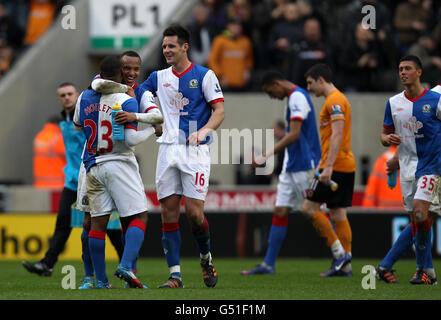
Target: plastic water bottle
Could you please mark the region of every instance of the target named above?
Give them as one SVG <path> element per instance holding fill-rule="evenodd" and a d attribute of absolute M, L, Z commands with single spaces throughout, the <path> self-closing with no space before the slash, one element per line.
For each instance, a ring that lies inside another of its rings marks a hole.
<path fill-rule="evenodd" d="M 396 186 L 397 180 L 397 170 L 394 170 L 393 172 L 388 175 L 387 183 L 390 189 L 392 189 Z"/>
<path fill-rule="evenodd" d="M 332 191 L 336 191 L 338 189 L 338 185 L 335 181 L 331 180 L 330 183 L 330 187 Z M 318 170 L 316 173 L 316 178 L 318 179 L 320 175 L 320 173 Z"/>
<path fill-rule="evenodd" d="M 115 141 L 119 141 L 124 140 L 124 125 L 116 123 L 114 119 L 114 118 L 117 113 L 122 111 L 122 107 L 117 102 L 112 108 L 112 122 L 113 138 Z"/>

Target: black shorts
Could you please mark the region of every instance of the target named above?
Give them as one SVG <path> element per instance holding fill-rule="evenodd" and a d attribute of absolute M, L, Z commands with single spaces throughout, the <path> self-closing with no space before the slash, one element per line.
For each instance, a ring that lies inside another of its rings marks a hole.
<path fill-rule="evenodd" d="M 315 188 L 311 188 L 307 193 L 307 199 L 314 202 L 322 203 L 326 203 L 327 207 L 331 209 L 334 208 L 344 208 L 352 206 L 352 201 L 354 189 L 355 177 L 355 172 L 349 173 L 342 172 L 338 172 L 334 171 L 332 174 L 331 179 L 338 184 L 338 188 L 336 191 L 332 191 L 330 187 L 325 185 L 320 182 L 316 184 Z M 313 187 L 314 181 L 316 181 L 316 178 L 314 178 L 311 186 Z"/>

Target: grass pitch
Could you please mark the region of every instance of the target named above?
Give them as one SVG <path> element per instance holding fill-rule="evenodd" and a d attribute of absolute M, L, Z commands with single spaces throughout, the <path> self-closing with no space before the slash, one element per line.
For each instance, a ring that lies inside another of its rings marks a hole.
<path fill-rule="evenodd" d="M 145 258 L 138 261 L 138 277 L 151 289 L 124 289 L 122 280 L 112 277 L 117 265 L 117 261 L 107 261 L 107 270 L 109 279 L 116 289 L 112 290 L 68 290 L 62 288 L 62 280 L 68 275 L 62 273 L 63 266 L 72 265 L 76 271 L 76 287 L 80 286 L 79 281 L 84 272 L 81 261 L 58 261 L 51 277 L 42 277 L 27 272 L 19 261 L 0 261 L 0 300 L 7 300 L 437 300 L 441 299 L 441 291 L 439 286 L 420 285 L 416 286 L 408 283 L 415 270 L 415 260 L 400 260 L 395 266 L 398 283 L 392 285 L 376 280 L 375 289 L 363 290 L 362 279 L 367 275 L 361 273 L 364 265 L 377 265 L 379 261 L 354 259 L 352 263 L 354 276 L 350 278 L 320 278 L 319 273 L 329 269 L 331 259 L 277 259 L 276 275 L 254 276 L 240 276 L 240 270 L 253 268 L 262 259 L 229 259 L 219 258 L 214 260 L 215 267 L 219 275 L 219 280 L 216 288 L 205 288 L 198 259 L 181 259 L 181 267 L 185 289 L 157 289 L 157 287 L 168 279 L 168 270 L 164 258 Z M 434 261 L 435 268 L 439 265 L 438 261 Z"/>

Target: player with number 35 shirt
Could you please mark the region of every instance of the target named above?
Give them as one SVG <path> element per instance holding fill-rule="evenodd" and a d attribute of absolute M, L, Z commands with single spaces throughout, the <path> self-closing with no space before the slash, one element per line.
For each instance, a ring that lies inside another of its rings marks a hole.
<path fill-rule="evenodd" d="M 433 267 L 431 253 L 431 241 L 432 213 L 439 213 L 438 187 L 440 182 L 441 168 L 441 158 L 438 153 L 441 148 L 441 97 L 439 93 L 425 88 L 421 85 L 420 78 L 423 72 L 421 62 L 418 57 L 410 55 L 400 59 L 398 70 L 400 78 L 405 90 L 389 99 L 386 104 L 381 141 L 384 146 L 398 145 L 398 152 L 387 164 L 387 171 L 400 170 L 400 180 L 405 209 L 409 212 L 411 224 L 403 230 L 396 242 L 399 246 L 395 244 L 377 268 L 378 277 L 387 282 L 394 281 L 392 266 L 399 257 L 401 252 L 400 248 L 410 247 L 415 237 L 415 248 L 417 267 L 417 271 L 410 281 L 411 284 L 436 284 L 436 275 Z"/>

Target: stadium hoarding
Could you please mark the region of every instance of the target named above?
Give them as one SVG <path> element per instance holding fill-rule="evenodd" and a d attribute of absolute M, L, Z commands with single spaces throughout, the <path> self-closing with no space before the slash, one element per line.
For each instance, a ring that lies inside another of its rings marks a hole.
<path fill-rule="evenodd" d="M 263 257 L 266 250 L 268 236 L 272 218 L 272 211 L 246 212 L 213 212 L 207 212 L 207 218 L 209 222 L 212 236 L 212 247 L 216 257 L 236 257 L 240 258 L 255 257 Z M 41 259 L 48 248 L 50 239 L 53 233 L 56 219 L 56 215 L 48 214 L 0 214 L 0 260 Z M 352 252 L 354 257 L 379 259 L 383 258 L 392 245 L 401 230 L 409 223 L 408 216 L 403 212 L 385 212 L 359 211 L 348 213 L 353 233 Z M 289 216 L 288 233 L 280 252 L 281 257 L 295 257 L 318 258 L 330 257 L 330 253 L 309 222 L 300 213 L 296 212 Z M 141 257 L 163 257 L 161 222 L 160 214 L 156 212 L 149 215 L 146 231 L 146 237 L 140 253 Z M 62 260 L 81 260 L 81 228 L 73 228 L 65 249 L 58 259 Z M 180 227 L 182 234 L 182 257 L 195 257 L 198 252 L 191 233 L 191 226 L 183 213 L 180 219 Z M 438 218 L 433 228 L 433 248 L 432 253 L 434 258 L 441 258 L 441 218 Z M 107 245 L 106 250 L 106 257 L 111 260 L 119 259 L 112 245 Z M 415 256 L 410 249 L 404 256 L 409 258 Z"/>
<path fill-rule="evenodd" d="M 171 17 L 183 0 L 168 0 L 166 1 L 154 0 L 89 0 L 89 24 L 90 46 L 91 50 L 109 50 L 138 49 L 144 46 L 154 34 L 158 31 L 160 26 Z"/>
<path fill-rule="evenodd" d="M 49 243 L 55 229 L 56 215 L 52 214 L 20 214 L 17 213 L 13 214 L 0 214 L 0 260 L 41 260 L 49 247 Z M 59 256 L 59 260 L 77 260 L 81 259 L 82 248 L 81 239 L 82 228 L 73 228 L 64 250 Z M 110 259 L 117 260 L 118 256 L 112 245 L 106 246 L 106 256 Z M 107 244 L 110 241 L 107 237 Z"/>

